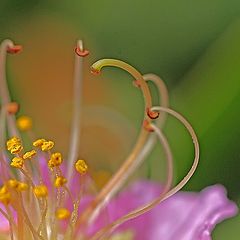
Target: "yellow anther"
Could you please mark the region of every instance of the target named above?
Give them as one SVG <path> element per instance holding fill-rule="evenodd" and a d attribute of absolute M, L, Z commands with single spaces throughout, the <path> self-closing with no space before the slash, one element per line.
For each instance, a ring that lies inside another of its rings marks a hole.
<path fill-rule="evenodd" d="M 33 142 L 33 146 L 36 147 L 41 147 L 42 146 L 45 141 L 46 143 L 46 140 L 44 139 L 37 139 L 37 140 Z"/>
<path fill-rule="evenodd" d="M 17 189 L 17 191 L 21 192 L 22 191 L 26 191 L 28 188 L 28 184 L 27 184 L 23 182 L 19 182 L 16 189 Z"/>
<path fill-rule="evenodd" d="M 23 148 L 22 145 L 14 145 L 11 149 L 11 151 L 10 149 L 11 154 L 16 154 L 22 151 Z"/>
<path fill-rule="evenodd" d="M 55 179 L 54 186 L 58 188 L 58 187 L 62 187 L 66 182 L 67 184 L 67 179 L 61 176 L 59 176 Z"/>
<path fill-rule="evenodd" d="M 22 168 L 24 163 L 24 162 L 23 158 L 19 157 L 14 157 L 12 160 L 11 164 L 9 164 L 13 167 L 18 168 Z"/>
<path fill-rule="evenodd" d="M 48 160 L 48 164 L 49 168 L 57 167 L 57 166 L 61 165 L 62 161 L 62 157 L 61 153 L 58 152 L 56 153 L 51 154 L 51 157 L 49 161 Z"/>
<path fill-rule="evenodd" d="M 38 198 L 42 198 L 47 197 L 48 193 L 48 190 L 46 186 L 44 185 L 37 185 L 39 186 L 35 186 L 33 190 L 36 197 Z"/>
<path fill-rule="evenodd" d="M 31 150 L 31 151 L 26 152 L 23 156 L 24 161 L 26 159 L 30 159 L 34 156 L 36 155 L 36 151 L 35 150 Z"/>
<path fill-rule="evenodd" d="M 52 149 L 54 145 L 54 142 L 52 141 L 47 141 L 43 142 L 43 144 L 41 146 L 41 150 L 44 151 L 48 151 Z"/>
<path fill-rule="evenodd" d="M 22 116 L 18 118 L 17 121 L 17 127 L 20 129 L 18 130 L 25 131 L 30 130 L 32 127 L 32 121 L 30 117 L 24 116 Z"/>
<path fill-rule="evenodd" d="M 0 189 L 0 202 L 6 205 L 7 205 L 9 204 L 11 200 L 11 196 L 7 189 L 6 185 L 3 185 Z"/>
<path fill-rule="evenodd" d="M 9 151 L 11 147 L 16 144 L 21 144 L 21 140 L 20 139 L 16 137 L 13 137 L 7 141 L 7 148 Z"/>
<path fill-rule="evenodd" d="M 28 189 L 28 184 L 24 183 L 25 182 L 20 182 L 14 179 L 9 179 L 7 182 L 7 186 L 10 188 L 14 189 L 18 191 L 24 191 Z"/>
<path fill-rule="evenodd" d="M 16 154 L 20 152 L 23 148 L 21 144 L 21 140 L 19 138 L 15 137 L 12 138 L 7 141 L 7 148 L 11 153 L 12 154 Z"/>
<path fill-rule="evenodd" d="M 70 217 L 70 213 L 68 209 L 64 208 L 61 208 L 57 209 L 55 214 L 57 219 L 62 220 L 66 219 Z"/>
<path fill-rule="evenodd" d="M 15 188 L 13 189 L 17 188 L 18 182 L 16 179 L 9 179 L 7 182 L 7 186 L 11 188 Z"/>
<path fill-rule="evenodd" d="M 4 185 L 0 188 L 0 195 L 3 194 L 7 193 L 8 191 L 7 187 L 8 186 Z"/>
<path fill-rule="evenodd" d="M 88 168 L 88 166 L 84 160 L 79 160 L 75 163 L 75 167 L 77 171 L 81 174 L 85 174 L 87 172 Z"/>

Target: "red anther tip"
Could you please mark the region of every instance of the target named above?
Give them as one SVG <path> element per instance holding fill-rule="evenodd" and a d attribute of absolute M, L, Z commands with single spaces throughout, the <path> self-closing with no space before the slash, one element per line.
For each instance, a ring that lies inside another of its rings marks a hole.
<path fill-rule="evenodd" d="M 134 86 L 140 88 L 141 86 L 139 80 L 134 80 L 133 83 Z"/>
<path fill-rule="evenodd" d="M 144 129 L 150 132 L 154 132 L 154 130 L 151 126 L 148 120 L 145 119 L 143 122 L 143 125 Z"/>
<path fill-rule="evenodd" d="M 78 47 L 76 47 L 75 50 L 75 52 L 78 56 L 83 57 L 88 56 L 89 55 L 89 51 L 87 50 L 83 50 L 83 51 Z"/>
<path fill-rule="evenodd" d="M 101 71 L 92 67 L 91 68 L 91 73 L 94 75 L 98 75 L 102 72 Z"/>
<path fill-rule="evenodd" d="M 159 116 L 159 112 L 152 111 L 149 109 L 147 109 L 147 114 L 149 117 L 149 118 L 153 119 L 157 119 Z"/>
<path fill-rule="evenodd" d="M 11 54 L 15 54 L 21 51 L 22 50 L 22 46 L 20 45 L 15 45 L 12 47 L 8 47 L 7 52 Z"/>

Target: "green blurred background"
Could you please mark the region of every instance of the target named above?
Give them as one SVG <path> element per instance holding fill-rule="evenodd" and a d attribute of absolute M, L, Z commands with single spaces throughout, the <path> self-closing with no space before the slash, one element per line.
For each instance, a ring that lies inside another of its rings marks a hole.
<path fill-rule="evenodd" d="M 11 38 L 25 47 L 21 55 L 9 58 L 9 82 L 13 99 L 21 103 L 21 114 L 31 115 L 35 125 L 34 129 L 37 134 L 55 139 L 59 148 L 66 152 L 68 145 L 70 118 L 71 120 L 72 78 L 74 58 L 73 50 L 77 39 L 82 37 L 86 47 L 91 53 L 85 65 L 85 76 L 83 98 L 83 111 L 84 115 L 81 145 L 81 154 L 96 166 L 111 170 L 118 165 L 131 149 L 141 124 L 143 101 L 140 92 L 133 87 L 128 75 L 116 69 L 105 69 L 101 77 L 94 77 L 89 74 L 89 66 L 98 59 L 108 57 L 120 59 L 130 63 L 143 73 L 153 72 L 162 77 L 169 88 L 171 106 L 186 116 L 192 124 L 198 134 L 201 146 L 201 160 L 198 170 L 187 186 L 186 190 L 199 190 L 211 184 L 220 183 L 227 187 L 230 197 L 236 201 L 240 198 L 240 155 L 239 151 L 240 137 L 240 0 L 169 1 L 157 0 L 140 1 L 135 0 L 129 1 L 91 0 L 87 1 L 75 0 L 66 1 L 42 0 L 0 0 L 0 39 Z M 191 141 L 177 122 L 169 118 L 166 127 L 166 132 L 174 153 L 176 168 L 175 173 L 176 181 L 181 178 L 190 166 L 192 159 Z M 219 226 L 215 232 L 214 239 L 238 239 L 239 219 L 235 218 Z M 156 148 L 144 169 L 150 166 L 152 179 L 158 178 L 162 171 L 154 166 L 165 167 L 159 161 L 160 150 Z"/>

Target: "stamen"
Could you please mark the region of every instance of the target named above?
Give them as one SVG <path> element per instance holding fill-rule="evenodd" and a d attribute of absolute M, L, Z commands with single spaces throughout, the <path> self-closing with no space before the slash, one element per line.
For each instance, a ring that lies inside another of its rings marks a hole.
<path fill-rule="evenodd" d="M 33 146 L 36 147 L 41 147 L 42 146 L 45 141 L 46 143 L 46 140 L 44 139 L 37 139 L 37 140 L 33 142 Z"/>
<path fill-rule="evenodd" d="M 77 46 L 75 50 L 76 54 L 75 59 L 74 82 L 74 88 L 73 111 L 73 115 L 71 129 L 70 141 L 68 159 L 69 166 L 73 165 L 75 160 L 77 159 L 77 157 L 79 150 L 79 143 L 81 131 L 81 108 L 82 94 L 83 70 L 83 63 L 84 57 L 85 57 L 90 53 L 86 50 L 84 50 L 83 45 L 83 41 L 79 40 L 77 44 Z M 68 171 L 66 176 L 69 181 L 70 185 L 72 180 L 72 176 L 71 172 L 73 170 L 69 167 Z"/>
<path fill-rule="evenodd" d="M 189 171 L 183 179 L 173 188 L 167 192 L 163 194 L 162 194 L 157 198 L 144 206 L 132 211 L 108 225 L 99 231 L 92 237 L 91 236 L 90 240 L 95 240 L 99 239 L 105 235 L 107 233 L 114 230 L 116 227 L 123 223 L 127 221 L 143 214 L 149 211 L 155 207 L 157 205 L 168 198 L 173 195 L 181 189 L 189 180 L 195 171 L 197 167 L 199 160 L 199 145 L 197 137 L 195 133 L 195 132 L 190 124 L 182 115 L 175 111 L 171 109 L 157 106 L 159 107 L 153 107 L 152 110 L 157 111 L 162 111 L 170 114 L 180 121 L 185 127 L 187 129 L 193 140 L 194 147 L 195 153 L 194 160 L 192 166 Z M 154 130 L 159 132 L 157 127 L 153 124 L 152 123 L 152 128 L 153 126 Z"/>
<path fill-rule="evenodd" d="M 59 208 L 58 210 L 57 208 L 56 215 L 57 219 L 62 220 L 64 220 L 70 217 L 70 213 L 68 209 L 64 208 Z"/>
<path fill-rule="evenodd" d="M 160 97 L 160 104 L 161 106 L 166 108 L 169 106 L 169 102 L 168 91 L 166 86 L 163 80 L 158 76 L 154 74 L 147 74 L 143 75 L 143 77 L 146 82 L 152 81 L 157 88 L 158 92 L 158 96 Z M 152 150 L 155 144 L 157 139 L 155 134 L 151 134 L 146 143 L 141 150 L 141 151 L 138 155 L 135 161 L 138 163 L 138 167 L 143 162 Z M 166 113 L 162 112 L 158 118 L 156 120 L 156 124 L 159 128 L 163 128 L 162 127 L 165 122 L 166 118 Z M 151 127 L 151 122 L 147 120 L 144 120 L 143 125 L 143 126 L 146 130 L 151 132 L 153 130 Z"/>
<path fill-rule="evenodd" d="M 32 151 L 29 151 L 25 153 L 24 152 L 23 158 L 24 160 L 28 159 L 32 159 L 33 157 L 34 156 L 35 156 L 37 152 L 34 150 L 30 150 Z"/>
<path fill-rule="evenodd" d="M 88 167 L 85 161 L 83 160 L 79 160 L 75 163 L 75 167 L 78 172 L 82 175 L 86 174 L 86 173 L 88 169 Z"/>
<path fill-rule="evenodd" d="M 50 150 L 54 147 L 54 142 L 52 141 L 44 141 L 41 146 L 41 150 L 45 152 L 49 151 Z"/>
<path fill-rule="evenodd" d="M 9 92 L 7 84 L 6 75 L 6 57 L 7 53 L 18 53 L 21 49 L 21 47 L 17 45 L 13 45 L 15 44 L 10 40 L 5 40 L 1 43 L 0 48 L 0 95 L 3 107 L 8 105 L 11 101 Z M 8 115 L 7 118 L 7 122 L 10 136 L 19 136 L 18 132 L 16 128 L 15 120 L 15 116 L 13 115 Z"/>
<path fill-rule="evenodd" d="M 91 68 L 91 71 L 94 73 L 100 72 L 103 67 L 110 66 L 118 67 L 128 72 L 137 80 L 139 85 L 140 85 L 142 91 L 145 99 L 146 109 L 148 109 L 152 107 L 151 95 L 149 89 L 142 76 L 135 68 L 128 64 L 120 60 L 112 59 L 101 59 L 93 64 Z"/>
<path fill-rule="evenodd" d="M 36 197 L 39 198 L 44 198 L 48 196 L 48 190 L 46 186 L 42 184 L 42 185 L 35 186 L 33 190 Z"/>
<path fill-rule="evenodd" d="M 154 111 L 152 111 L 149 109 L 147 109 L 147 114 L 149 117 L 149 118 L 153 119 L 157 119 L 159 117 L 159 113 Z"/>
<path fill-rule="evenodd" d="M 51 157 L 49 161 L 48 160 L 48 164 L 49 168 L 52 168 L 57 167 L 61 165 L 63 160 L 62 157 L 61 153 L 58 152 L 56 153 L 51 154 Z"/>
<path fill-rule="evenodd" d="M 92 221 L 97 215 L 100 210 L 112 197 L 120 188 L 124 183 L 127 179 L 130 174 L 136 169 L 137 164 L 135 160 L 139 153 L 143 147 L 148 137 L 149 132 L 142 129 L 140 133 L 139 137 L 132 151 L 128 157 L 117 172 L 113 176 L 92 202 L 90 205 L 90 207 L 85 210 L 78 220 L 77 225 L 78 226 L 84 222 L 91 220 Z M 106 66 L 113 66 L 118 67 L 128 72 L 138 81 L 141 86 L 141 90 L 143 94 L 145 102 L 145 109 L 150 108 L 152 103 L 150 91 L 145 81 L 140 73 L 134 68 L 128 64 L 122 61 L 113 59 L 103 59 L 94 63 L 91 68 L 94 71 L 101 71 L 102 68 Z M 151 120 L 145 110 L 145 116 L 151 123 Z"/>

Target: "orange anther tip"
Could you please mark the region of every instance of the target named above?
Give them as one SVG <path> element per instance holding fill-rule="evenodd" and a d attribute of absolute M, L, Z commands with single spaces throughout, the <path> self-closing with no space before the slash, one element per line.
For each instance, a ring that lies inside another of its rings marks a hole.
<path fill-rule="evenodd" d="M 143 123 L 143 125 L 144 129 L 150 132 L 154 132 L 154 130 L 151 126 L 148 120 L 144 120 Z"/>
<path fill-rule="evenodd" d="M 16 114 L 19 110 L 19 104 L 15 102 L 11 102 L 9 103 L 8 103 L 6 108 L 8 113 L 11 114 Z"/>
<path fill-rule="evenodd" d="M 22 50 L 22 46 L 20 45 L 15 45 L 12 47 L 8 47 L 7 52 L 11 54 L 15 54 L 21 51 Z"/>
<path fill-rule="evenodd" d="M 87 50 L 83 50 L 83 51 L 78 47 L 76 47 L 75 50 L 75 52 L 78 56 L 83 57 L 88 56 L 89 55 L 89 51 Z"/>
<path fill-rule="evenodd" d="M 92 67 L 91 68 L 91 73 L 94 75 L 98 75 L 102 72 L 101 71 Z"/>
<path fill-rule="evenodd" d="M 133 85 L 136 87 L 140 88 L 141 86 L 139 80 L 135 80 L 134 82 L 133 80 Z"/>
<path fill-rule="evenodd" d="M 152 111 L 149 109 L 147 109 L 147 114 L 149 117 L 149 118 L 153 119 L 157 119 L 159 116 L 159 112 Z"/>

